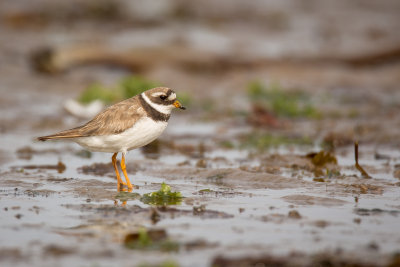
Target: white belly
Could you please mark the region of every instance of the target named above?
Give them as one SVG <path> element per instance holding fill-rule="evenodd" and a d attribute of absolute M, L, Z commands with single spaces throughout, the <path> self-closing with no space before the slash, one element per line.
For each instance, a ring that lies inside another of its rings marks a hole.
<path fill-rule="evenodd" d="M 85 137 L 77 138 L 74 141 L 85 148 L 90 151 L 107 152 L 115 153 L 118 152 L 126 152 L 129 150 L 141 147 L 146 145 L 155 140 L 164 131 L 167 126 L 168 122 L 161 121 L 157 122 L 151 119 L 146 117 L 136 122 L 134 126 L 123 132 L 119 134 L 98 136 Z"/>

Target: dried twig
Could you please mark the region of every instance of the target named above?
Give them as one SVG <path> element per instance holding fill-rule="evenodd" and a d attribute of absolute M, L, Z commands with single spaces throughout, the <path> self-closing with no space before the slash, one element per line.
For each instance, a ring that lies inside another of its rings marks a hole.
<path fill-rule="evenodd" d="M 359 170 L 362 175 L 362 177 L 367 178 L 373 178 L 359 165 L 358 160 L 358 141 L 356 141 L 355 144 L 355 168 L 356 166 L 357 170 Z"/>

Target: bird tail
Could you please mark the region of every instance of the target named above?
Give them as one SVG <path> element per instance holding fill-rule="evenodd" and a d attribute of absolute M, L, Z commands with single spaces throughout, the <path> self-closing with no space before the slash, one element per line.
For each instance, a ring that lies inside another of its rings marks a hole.
<path fill-rule="evenodd" d="M 64 131 L 54 134 L 45 136 L 37 137 L 37 140 L 42 141 L 52 140 L 57 139 L 69 139 L 76 138 L 84 136 L 76 130 L 78 127 L 73 129 Z"/>

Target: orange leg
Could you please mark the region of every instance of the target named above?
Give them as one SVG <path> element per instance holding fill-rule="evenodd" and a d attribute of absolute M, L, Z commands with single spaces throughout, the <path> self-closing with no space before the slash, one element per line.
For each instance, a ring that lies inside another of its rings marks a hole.
<path fill-rule="evenodd" d="M 126 171 L 125 157 L 124 153 L 122 153 L 121 164 L 121 168 L 126 180 L 126 184 L 129 190 L 131 191 L 133 187 L 129 180 L 128 175 Z"/>
<path fill-rule="evenodd" d="M 112 157 L 112 163 L 114 167 L 116 173 L 118 184 L 117 189 L 118 187 L 118 191 L 121 191 L 121 185 L 126 185 L 122 180 L 119 173 L 117 165 L 117 161 L 116 158 L 118 153 L 114 153 Z"/>
<path fill-rule="evenodd" d="M 125 207 L 127 203 L 127 201 L 121 201 L 121 204 L 119 204 L 123 207 Z M 114 206 L 118 207 L 119 206 L 118 201 L 119 200 L 114 200 Z"/>

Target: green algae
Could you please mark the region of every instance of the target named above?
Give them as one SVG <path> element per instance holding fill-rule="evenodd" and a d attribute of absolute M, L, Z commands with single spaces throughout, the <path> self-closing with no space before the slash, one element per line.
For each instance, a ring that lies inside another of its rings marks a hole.
<path fill-rule="evenodd" d="M 277 83 L 272 83 L 267 86 L 257 81 L 249 82 L 247 89 L 247 95 L 253 103 L 265 107 L 279 117 L 296 118 L 318 118 L 322 115 L 314 106 L 311 100 L 311 96 L 307 93 L 300 90 L 287 90 Z"/>
<path fill-rule="evenodd" d="M 317 153 L 311 153 L 307 154 L 307 157 L 311 159 L 311 161 L 315 166 L 322 167 L 328 164 L 332 164 L 337 165 L 337 159 L 333 153 L 328 151 L 323 151 L 323 150 Z"/>
<path fill-rule="evenodd" d="M 160 86 L 161 85 L 157 82 L 152 81 L 139 76 L 128 76 L 119 81 L 114 87 L 109 88 L 97 83 L 92 84 L 87 87 L 78 98 L 78 101 L 85 104 L 89 103 L 95 100 L 100 100 L 107 104 L 111 104 L 122 100 L 128 98 L 132 97 L 145 91 L 152 88 Z"/>
<path fill-rule="evenodd" d="M 129 98 L 139 94 L 149 89 L 160 86 L 161 85 L 157 82 L 152 81 L 139 76 L 130 76 L 121 80 L 119 84 L 117 86 L 118 89 L 122 92 L 123 98 Z"/>
<path fill-rule="evenodd" d="M 162 182 L 160 190 L 151 193 L 145 194 L 140 198 L 140 201 L 146 204 L 158 206 L 176 205 L 180 205 L 183 198 L 183 197 L 180 192 L 172 192 L 170 186 Z"/>
<path fill-rule="evenodd" d="M 176 252 L 179 250 L 180 244 L 176 242 L 171 240 L 166 234 L 165 230 L 148 230 L 142 226 L 137 233 L 128 234 L 125 238 L 124 246 L 129 249 L 151 251 Z"/>

